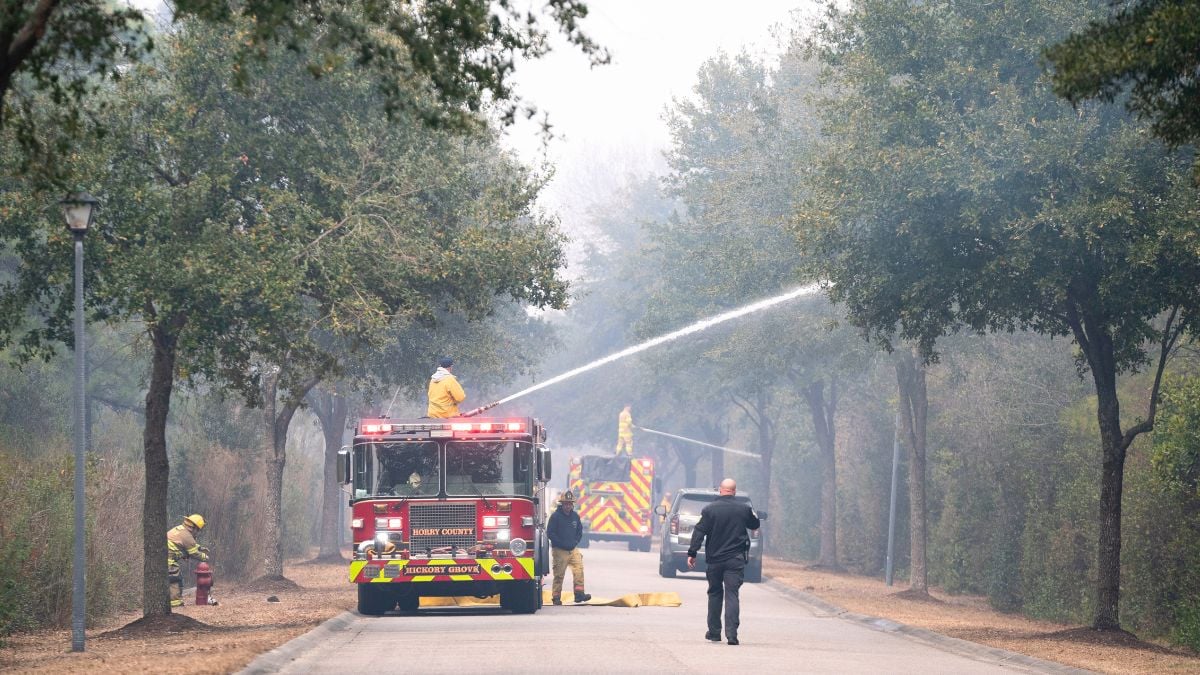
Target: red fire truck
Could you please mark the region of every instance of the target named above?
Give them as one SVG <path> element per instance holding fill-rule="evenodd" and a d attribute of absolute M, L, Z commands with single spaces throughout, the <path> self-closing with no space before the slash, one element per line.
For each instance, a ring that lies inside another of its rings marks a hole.
<path fill-rule="evenodd" d="M 441 419 L 361 419 L 351 447 L 339 454 L 341 482 L 351 485 L 353 555 L 348 579 L 357 585 L 359 613 L 378 616 L 398 606 L 401 611 L 416 611 L 422 596 L 499 596 L 500 606 L 516 613 L 534 613 L 542 605 L 542 580 L 548 569 L 548 545 L 541 502 L 552 469 L 545 430 L 535 418 L 457 418 Z"/>
<path fill-rule="evenodd" d="M 568 486 L 577 495 L 576 510 L 583 522 L 584 534 L 579 546 L 587 547 L 590 540 L 626 541 L 630 551 L 650 551 L 653 534 L 653 515 L 654 499 L 659 486 L 654 474 L 654 461 L 648 457 L 636 458 L 625 456 L 585 456 L 570 459 Z"/>

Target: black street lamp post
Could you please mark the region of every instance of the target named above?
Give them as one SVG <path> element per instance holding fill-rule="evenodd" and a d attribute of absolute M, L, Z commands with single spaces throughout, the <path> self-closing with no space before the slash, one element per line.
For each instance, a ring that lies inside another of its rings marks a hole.
<path fill-rule="evenodd" d="M 73 236 L 75 269 L 74 280 L 74 295 L 75 378 L 73 423 L 74 427 L 74 540 L 72 618 L 72 652 L 83 652 L 85 647 L 85 478 L 85 361 L 86 353 L 83 311 L 83 238 L 92 221 L 98 201 L 86 192 L 70 193 L 61 203 L 67 225 Z"/>

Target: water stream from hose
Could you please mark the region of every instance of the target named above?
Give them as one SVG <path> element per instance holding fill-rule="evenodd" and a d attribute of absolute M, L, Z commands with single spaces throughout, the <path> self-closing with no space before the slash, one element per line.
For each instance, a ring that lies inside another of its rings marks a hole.
<path fill-rule="evenodd" d="M 811 284 L 699 321 L 680 329 L 627 348 L 556 376 L 489 404 L 486 408 L 493 407 L 547 387 L 615 361 L 691 334 L 700 332 L 734 319 L 756 312 L 764 310 L 797 298 L 812 295 L 818 292 L 819 288 L 817 284 Z"/>

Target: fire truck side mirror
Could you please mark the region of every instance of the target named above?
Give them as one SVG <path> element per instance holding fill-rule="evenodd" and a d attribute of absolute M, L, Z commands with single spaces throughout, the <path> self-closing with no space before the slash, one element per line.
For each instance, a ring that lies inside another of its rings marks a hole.
<path fill-rule="evenodd" d="M 352 483 L 350 452 L 349 447 L 345 446 L 337 452 L 337 474 L 342 485 Z"/>
<path fill-rule="evenodd" d="M 547 482 L 551 480 L 552 476 L 552 458 L 550 449 L 545 446 L 538 446 L 537 451 L 537 476 L 539 481 Z"/>

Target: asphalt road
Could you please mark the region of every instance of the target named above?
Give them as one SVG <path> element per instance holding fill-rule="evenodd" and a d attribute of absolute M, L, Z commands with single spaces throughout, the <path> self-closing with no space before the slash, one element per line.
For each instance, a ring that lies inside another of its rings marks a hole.
<path fill-rule="evenodd" d="M 245 672 L 324 673 L 369 672 L 465 673 L 474 671 L 539 673 L 700 672 L 880 673 L 960 674 L 1032 672 L 1067 672 L 1047 664 L 1030 663 L 998 651 L 920 639 L 896 631 L 894 624 L 847 620 L 767 583 L 743 585 L 740 646 L 705 641 L 706 585 L 702 574 L 687 574 L 668 580 L 657 575 L 657 553 L 633 553 L 614 543 L 598 543 L 584 550 L 587 590 L 597 598 L 615 598 L 628 593 L 677 591 L 684 603 L 678 607 L 546 606 L 533 615 L 512 615 L 500 609 L 426 608 L 413 615 L 362 616 L 348 614 L 252 663 Z"/>

